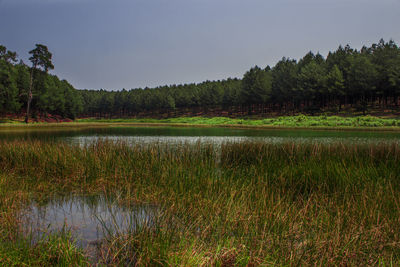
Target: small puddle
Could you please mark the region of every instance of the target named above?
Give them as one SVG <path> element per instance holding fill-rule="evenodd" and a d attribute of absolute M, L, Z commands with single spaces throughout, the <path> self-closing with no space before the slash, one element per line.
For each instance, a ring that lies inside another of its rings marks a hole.
<path fill-rule="evenodd" d="M 32 202 L 21 214 L 22 224 L 24 229 L 22 229 L 23 233 L 32 237 L 32 242 L 35 243 L 48 234 L 59 232 L 65 230 L 69 230 L 77 246 L 87 251 L 91 258 L 96 257 L 93 253 L 93 248 L 99 245 L 108 236 L 115 234 L 122 234 L 132 232 L 139 226 L 150 226 L 154 224 L 154 220 L 158 210 L 156 206 L 152 205 L 140 205 L 122 206 L 113 201 L 102 196 L 69 196 L 71 197 L 56 198 L 52 199 L 45 203 L 40 203 Z"/>

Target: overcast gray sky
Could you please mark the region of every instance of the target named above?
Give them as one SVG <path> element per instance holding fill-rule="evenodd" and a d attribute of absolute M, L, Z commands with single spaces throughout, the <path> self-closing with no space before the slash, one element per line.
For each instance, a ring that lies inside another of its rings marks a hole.
<path fill-rule="evenodd" d="M 325 55 L 339 46 L 349 44 L 355 48 L 378 42 L 380 38 L 393 39 L 398 45 L 400 41 L 400 0 L 0 0 L 0 43 L 17 52 L 27 64 L 28 53 L 38 42 L 47 45 L 53 54 L 54 71 L 60 78 L 66 79 L 77 88 L 100 89 L 126 89 L 167 84 L 196 82 L 242 76 L 252 66 L 274 65 L 283 56 L 298 59 L 311 50 Z"/>

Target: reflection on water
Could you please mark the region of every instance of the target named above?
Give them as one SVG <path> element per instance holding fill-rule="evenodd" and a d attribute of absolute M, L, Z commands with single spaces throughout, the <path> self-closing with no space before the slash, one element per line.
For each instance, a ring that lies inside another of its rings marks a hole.
<path fill-rule="evenodd" d="M 78 247 L 85 249 L 92 245 L 96 245 L 108 236 L 114 233 L 122 234 L 133 231 L 139 226 L 148 225 L 152 225 L 157 212 L 157 207 L 148 205 L 138 205 L 129 207 L 118 205 L 114 202 L 102 196 L 95 197 L 83 196 L 72 196 L 65 198 L 55 198 L 43 204 L 33 203 L 21 213 L 23 225 L 25 226 L 23 230 L 24 234 L 32 236 L 33 243 L 48 234 L 65 230 L 69 230 Z"/>
<path fill-rule="evenodd" d="M 255 129 L 223 128 L 202 128 L 180 127 L 82 127 L 78 128 L 68 127 L 64 127 L 58 128 L 53 127 L 49 128 L 34 128 L 30 129 L 0 128 L 0 140 L 31 140 L 54 141 L 66 141 L 75 144 L 86 144 L 101 138 L 107 138 L 113 140 L 120 140 L 138 144 L 157 142 L 174 144 L 185 143 L 195 143 L 199 141 L 208 143 L 219 144 L 226 142 L 261 141 L 271 143 L 298 142 L 309 142 L 330 143 L 335 142 L 366 143 L 392 142 L 399 143 L 400 139 L 400 132 L 358 131 L 337 131 L 294 129 Z"/>

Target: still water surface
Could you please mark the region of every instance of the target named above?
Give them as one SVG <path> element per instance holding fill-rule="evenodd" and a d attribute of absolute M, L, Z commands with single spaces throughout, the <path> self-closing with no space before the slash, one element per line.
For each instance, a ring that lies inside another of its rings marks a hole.
<path fill-rule="evenodd" d="M 58 127 L 48 127 L 30 129 L 6 128 L 0 129 L 0 140 L 34 140 L 57 141 L 64 141 L 74 144 L 87 144 L 100 139 L 108 139 L 112 140 L 125 141 L 129 143 L 147 143 L 158 142 L 174 144 L 179 143 L 194 143 L 199 141 L 209 143 L 220 144 L 224 142 L 233 142 L 258 141 L 270 143 L 299 142 L 312 142 L 325 143 L 340 142 L 361 143 L 400 142 L 400 132 L 342 131 L 311 130 L 297 129 L 247 129 L 215 128 L 170 127 L 127 127 L 122 127 Z"/>
<path fill-rule="evenodd" d="M 21 222 L 25 226 L 22 230 L 24 234 L 31 237 L 33 244 L 48 234 L 65 230 L 70 232 L 78 247 L 85 249 L 91 246 L 97 246 L 105 237 L 115 234 L 125 234 L 133 231 L 139 226 L 149 226 L 154 223 L 154 219 L 158 212 L 157 207 L 152 205 L 133 205 L 127 206 L 119 205 L 116 200 L 109 199 L 102 196 L 70 196 L 64 197 L 53 198 L 43 203 L 39 203 L 33 202 L 21 212 Z"/>

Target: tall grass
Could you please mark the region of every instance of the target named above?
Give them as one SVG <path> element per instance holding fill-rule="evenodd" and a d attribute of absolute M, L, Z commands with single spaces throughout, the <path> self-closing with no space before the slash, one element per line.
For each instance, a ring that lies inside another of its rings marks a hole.
<path fill-rule="evenodd" d="M 18 215 L 22 203 L 27 201 L 27 192 L 17 187 L 9 188 L 8 184 L 10 176 L 0 175 L 0 260 L 0 266 L 87 266 L 89 263 L 83 250 L 77 248 L 71 239 L 69 232 L 52 233 L 37 240 L 34 245 L 30 236 L 23 236 L 20 230 L 26 226 L 18 220 Z"/>
<path fill-rule="evenodd" d="M 136 145 L 100 141 L 84 147 L 35 141 L 0 142 L 0 207 L 4 214 L 10 214 L 9 199 L 14 198 L 16 204 L 33 199 L 47 199 L 49 195 L 73 192 L 91 194 L 120 194 L 122 203 L 150 203 L 158 205 L 163 212 L 156 219 L 156 223 L 139 227 L 130 233 L 111 236 L 108 240 L 105 259 L 111 264 L 121 264 L 133 262 L 139 265 L 237 265 L 241 266 L 262 264 L 281 265 L 399 265 L 400 261 L 400 151 L 399 145 L 379 144 L 348 145 L 344 144 L 305 144 L 287 143 L 282 145 L 259 143 L 227 143 L 219 147 L 209 144 L 184 144 L 173 148 L 163 144 Z M 10 229 L 0 233 L 2 240 L 13 230 L 11 223 Z M 8 224 L 1 219 L 1 226 Z"/>

